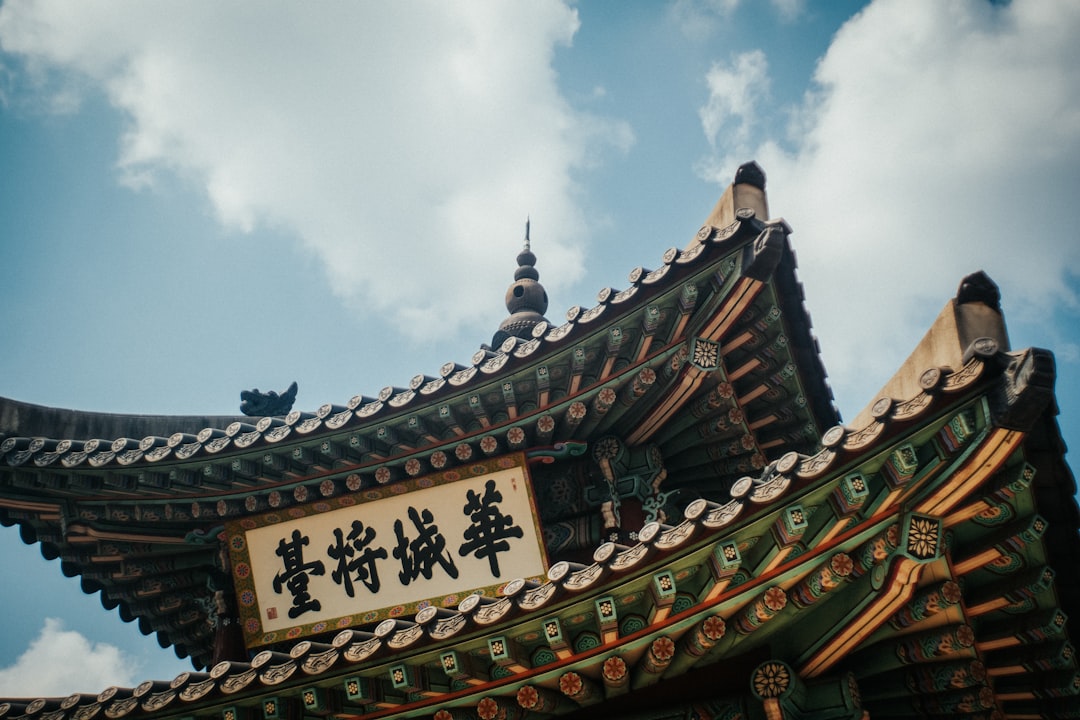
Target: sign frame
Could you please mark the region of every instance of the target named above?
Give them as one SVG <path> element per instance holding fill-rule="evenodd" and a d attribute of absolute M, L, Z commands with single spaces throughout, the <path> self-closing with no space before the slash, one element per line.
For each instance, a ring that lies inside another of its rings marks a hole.
<path fill-rule="evenodd" d="M 497 487 L 513 493 L 510 516 L 522 535 L 508 538 L 517 553 L 527 554 L 529 563 L 538 563 L 525 579 L 541 579 L 550 567 L 525 454 L 520 452 L 482 460 L 395 483 L 361 489 L 351 493 L 226 522 L 224 530 L 245 646 L 253 648 L 376 623 L 386 619 L 410 615 L 427 606 L 454 608 L 471 593 L 495 597 L 507 583 L 522 576 L 518 560 L 510 561 L 495 579 L 496 560 L 481 553 L 465 553 L 460 535 L 446 537 L 445 551 L 469 569 L 461 578 L 448 576 L 445 566 L 429 566 L 423 580 L 416 577 L 419 596 L 387 605 L 377 600 L 378 592 L 359 584 L 346 602 L 337 596 L 331 609 L 305 612 L 287 620 L 280 618 L 291 599 L 278 576 L 275 590 L 266 590 L 272 573 L 268 558 L 275 554 L 284 565 L 285 538 L 299 528 L 319 532 L 319 540 L 302 549 L 323 561 L 323 570 L 317 579 L 324 589 L 336 562 L 320 548 L 335 526 L 366 517 L 370 523 L 382 522 L 379 541 L 388 552 L 377 560 L 384 582 L 409 584 L 409 580 L 398 578 L 397 571 L 407 574 L 405 561 L 394 546 L 394 534 L 384 529 L 391 519 L 407 533 L 420 529 L 401 514 L 399 506 L 407 502 L 410 510 L 432 498 L 438 503 L 434 523 L 451 516 L 456 525 L 469 524 L 469 508 L 478 509 L 482 499 L 493 499 L 484 491 Z M 493 583 L 476 584 L 477 563 L 488 564 Z M 451 507 L 444 498 L 449 495 L 462 501 Z M 391 508 L 399 508 L 391 518 L 378 515 Z M 347 603 L 356 609 L 340 613 L 341 604 Z M 407 592 L 395 587 L 389 592 L 400 594 Z M 527 503 L 528 518 L 520 516 Z M 277 549 L 271 547 L 270 539 L 280 543 Z"/>

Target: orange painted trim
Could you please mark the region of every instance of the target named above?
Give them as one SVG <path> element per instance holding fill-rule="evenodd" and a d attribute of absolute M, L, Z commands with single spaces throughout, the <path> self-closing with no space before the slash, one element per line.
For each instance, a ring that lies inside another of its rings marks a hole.
<path fill-rule="evenodd" d="M 716 341 L 725 334 L 730 327 L 764 288 L 765 284 L 759 281 L 744 277 L 737 282 L 728 298 L 734 298 L 735 302 L 726 306 L 702 329 L 700 336 L 710 340 Z"/>
<path fill-rule="evenodd" d="M 901 556 L 896 559 L 896 563 L 890 572 L 886 587 L 878 598 L 871 602 L 855 621 L 850 623 L 805 663 L 798 673 L 803 678 L 813 678 L 825 673 L 842 660 L 844 656 L 884 624 L 902 606 L 913 596 L 919 578 L 925 566 L 913 560 Z"/>
<path fill-rule="evenodd" d="M 952 569 L 954 577 L 961 576 L 980 568 L 1002 556 L 1001 552 L 994 548 L 989 548 L 963 561 L 959 562 L 953 564 Z"/>
<path fill-rule="evenodd" d="M 685 371 L 677 386 L 670 393 L 664 401 L 627 439 L 627 445 L 634 446 L 645 442 L 697 391 L 708 375 L 700 370 L 692 368 Z"/>
<path fill-rule="evenodd" d="M 700 337 L 716 342 L 743 313 L 765 286 L 762 282 L 742 277 L 727 298 L 732 301 L 721 308 L 711 322 L 702 329 Z M 636 445 L 647 441 L 696 391 L 707 376 L 707 372 L 695 371 L 699 375 L 693 379 L 692 384 L 687 383 L 688 374 L 680 381 L 680 385 L 670 393 L 663 403 L 650 414 L 627 439 L 627 444 Z M 679 328 L 677 335 L 681 335 L 683 328 Z M 753 367 L 744 370 L 748 373 Z"/>
<path fill-rule="evenodd" d="M 6 498 L 0 498 L 0 507 L 4 507 L 14 509 L 35 512 L 60 514 L 60 505 L 53 503 L 42 503 L 18 500 Z"/>
<path fill-rule="evenodd" d="M 981 447 L 960 470 L 953 474 L 951 481 L 939 488 L 916 507 L 917 512 L 938 516 L 944 516 L 966 499 L 969 494 L 999 470 L 1019 446 L 1025 436 L 1023 432 L 1001 428 L 996 428 L 988 434 Z"/>

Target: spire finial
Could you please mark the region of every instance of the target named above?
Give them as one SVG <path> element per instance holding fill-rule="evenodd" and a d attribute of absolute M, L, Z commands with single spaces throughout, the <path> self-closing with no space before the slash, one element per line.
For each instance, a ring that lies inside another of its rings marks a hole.
<path fill-rule="evenodd" d="M 539 281 L 539 274 L 535 266 L 537 259 L 531 250 L 531 218 L 527 215 L 525 227 L 524 248 L 516 257 L 518 266 L 514 272 L 514 280 L 507 291 L 505 299 L 510 316 L 503 321 L 492 340 L 492 347 L 500 347 L 507 338 L 515 337 L 525 340 L 531 337 L 532 328 L 540 322 L 546 320 L 543 315 L 547 310 L 548 302 L 547 294 Z"/>

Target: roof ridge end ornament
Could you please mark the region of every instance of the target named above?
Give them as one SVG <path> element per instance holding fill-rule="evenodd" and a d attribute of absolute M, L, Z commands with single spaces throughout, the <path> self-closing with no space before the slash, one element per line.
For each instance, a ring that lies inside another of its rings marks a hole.
<path fill-rule="evenodd" d="M 766 175 L 763 169 L 753 159 L 739 166 L 735 174 L 733 184 L 747 184 L 757 188 L 764 192 L 766 188 Z"/>
<path fill-rule="evenodd" d="M 284 416 L 289 414 L 295 401 L 298 388 L 297 382 L 293 381 L 286 390 L 279 394 L 275 391 L 261 392 L 257 388 L 250 390 L 241 391 L 240 396 L 241 400 L 240 409 L 245 416 L 256 417 Z"/>

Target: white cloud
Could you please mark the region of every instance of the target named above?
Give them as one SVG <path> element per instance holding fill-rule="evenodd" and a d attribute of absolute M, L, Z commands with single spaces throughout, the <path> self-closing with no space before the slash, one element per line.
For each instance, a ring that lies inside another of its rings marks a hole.
<path fill-rule="evenodd" d="M 786 146 L 774 140 L 759 141 L 753 155 L 769 173 L 770 209 L 791 221 L 810 308 L 845 415 L 850 418 L 910 349 L 964 275 L 982 268 L 1001 285 L 1007 318 L 1043 324 L 1047 336 L 1053 336 L 1049 316 L 1055 309 L 1078 309 L 1075 282 L 1080 273 L 1076 193 L 1080 185 L 1080 45 L 1080 3 L 1019 0 L 1000 6 L 977 0 L 941 4 L 933 0 L 878 0 L 841 28 L 815 73 L 818 91 L 800 108 L 798 130 Z M 716 178 L 727 183 L 737 162 L 750 158 L 718 137 L 716 157 L 723 169 Z M 738 112 L 726 98 L 711 97 L 708 106 Z M 714 118 L 704 126 L 707 137 L 724 118 Z M 710 86 L 739 100 L 739 89 Z M 876 387 L 859 386 L 854 378 L 868 378 Z"/>
<path fill-rule="evenodd" d="M 716 147 L 719 140 L 726 148 L 743 150 L 750 136 L 750 132 L 756 123 L 759 103 L 768 97 L 769 87 L 768 65 L 765 54 L 760 49 L 735 55 L 729 64 L 714 63 L 706 75 L 706 81 L 709 92 L 709 101 L 699 112 L 705 134 L 711 146 Z"/>
<path fill-rule="evenodd" d="M 95 694 L 110 686 L 134 687 L 137 682 L 137 664 L 116 647 L 105 643 L 92 643 L 80 633 L 64 629 L 62 620 L 47 617 L 40 633 L 10 667 L 0 668 L 0 697 L 14 698 L 65 697 L 75 691 Z M 78 686 L 73 688 L 73 677 Z"/>
<path fill-rule="evenodd" d="M 270 9 L 205 1 L 153 5 L 117 0 L 71 4 L 14 0 L 0 7 L 0 44 L 32 66 L 69 79 L 66 87 L 85 85 L 102 90 L 128 120 L 118 164 L 124 180 L 135 187 L 151 184 L 161 172 L 174 172 L 202 187 L 222 224 L 243 231 L 266 225 L 293 233 L 320 258 L 334 292 L 365 313 L 389 319 L 414 338 L 446 337 L 487 309 L 509 281 L 523 220 L 532 213 L 544 280 L 552 291 L 576 281 L 591 228 L 580 208 L 573 176 L 605 147 L 623 150 L 633 139 L 627 125 L 577 112 L 561 97 L 550 62 L 557 47 L 569 45 L 579 25 L 576 12 L 560 2 L 452 4 L 443 2 L 277 5 Z M 464 281 L 474 287 L 470 293 L 458 292 Z"/>

